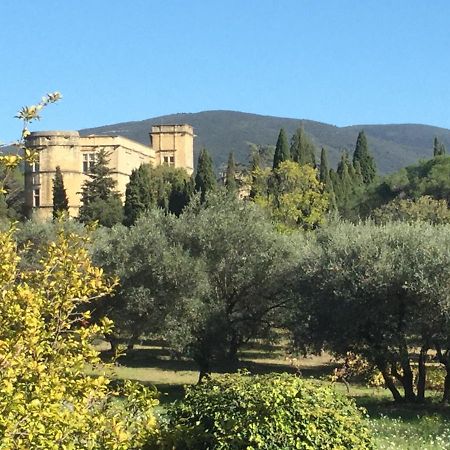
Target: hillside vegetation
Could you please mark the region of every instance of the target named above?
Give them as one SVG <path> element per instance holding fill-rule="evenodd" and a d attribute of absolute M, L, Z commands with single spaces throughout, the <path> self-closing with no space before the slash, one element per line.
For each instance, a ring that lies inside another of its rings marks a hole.
<path fill-rule="evenodd" d="M 306 132 L 309 134 L 317 148 L 324 146 L 328 149 L 331 162 L 335 166 L 343 148 L 353 151 L 359 130 L 364 129 L 371 149 L 381 174 L 393 172 L 422 158 L 429 158 L 432 154 L 432 143 L 435 136 L 449 148 L 450 144 L 450 130 L 421 124 L 375 125 L 357 125 L 341 127 L 315 121 L 267 116 L 231 111 L 205 111 L 197 113 L 182 113 L 157 117 L 139 121 L 119 123 L 80 131 L 82 135 L 95 134 L 119 134 L 145 144 L 149 143 L 149 132 L 152 125 L 161 124 L 188 123 L 194 127 L 196 138 L 194 142 L 195 161 L 202 147 L 209 149 L 217 168 L 223 166 L 226 162 L 229 152 L 233 152 L 238 162 L 247 164 L 250 144 L 265 145 L 275 145 L 280 128 L 284 128 L 290 137 L 302 122 Z"/>

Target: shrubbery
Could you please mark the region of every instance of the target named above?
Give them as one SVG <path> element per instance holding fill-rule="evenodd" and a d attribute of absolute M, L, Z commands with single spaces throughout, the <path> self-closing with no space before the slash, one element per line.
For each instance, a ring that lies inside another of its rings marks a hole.
<path fill-rule="evenodd" d="M 172 449 L 307 449 L 369 449 L 373 448 L 370 434 L 365 424 L 361 413 L 352 401 L 337 393 L 331 387 L 323 386 L 286 374 L 277 374 L 258 376 L 251 376 L 245 373 L 234 375 L 227 374 L 216 377 L 198 385 L 187 388 L 185 399 L 181 402 L 175 403 L 167 412 L 167 422 L 162 425 L 162 442 L 159 448 Z"/>
<path fill-rule="evenodd" d="M 92 324 L 88 310 L 94 299 L 111 293 L 114 282 L 105 278 L 100 269 L 92 265 L 87 249 L 87 238 L 60 231 L 55 240 L 42 250 L 40 260 L 33 269 L 21 269 L 21 255 L 14 240 L 14 231 L 0 232 L 0 247 L 2 251 L 0 268 L 0 449 L 80 449 L 125 450 L 138 447 L 156 432 L 156 423 L 152 408 L 158 403 L 153 391 L 128 382 L 120 389 L 113 388 L 104 376 L 93 377 L 85 373 L 86 366 L 95 366 L 101 363 L 98 352 L 91 345 L 93 338 L 110 331 L 111 324 L 106 318 L 99 324 Z"/>

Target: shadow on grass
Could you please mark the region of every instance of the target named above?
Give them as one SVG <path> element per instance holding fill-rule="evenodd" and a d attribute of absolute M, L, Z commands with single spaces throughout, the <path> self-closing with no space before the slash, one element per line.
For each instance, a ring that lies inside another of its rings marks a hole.
<path fill-rule="evenodd" d="M 415 421 L 425 416 L 438 415 L 450 421 L 450 406 L 439 403 L 435 401 L 429 400 L 422 404 L 418 403 L 395 403 L 392 399 L 385 397 L 381 398 L 374 395 L 367 394 L 367 395 L 354 397 L 357 405 L 366 409 L 369 416 L 373 418 L 379 417 L 383 415 L 393 419 L 400 418 L 404 421 Z"/>

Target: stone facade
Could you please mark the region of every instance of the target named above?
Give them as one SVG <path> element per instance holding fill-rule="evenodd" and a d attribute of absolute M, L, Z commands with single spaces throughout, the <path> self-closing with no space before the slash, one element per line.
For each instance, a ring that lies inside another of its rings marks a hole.
<path fill-rule="evenodd" d="M 153 126 L 150 135 L 150 147 L 121 136 L 109 136 L 99 135 L 81 136 L 75 131 L 55 131 L 33 132 L 27 139 L 27 147 L 39 151 L 39 160 L 33 164 L 27 164 L 25 168 L 25 200 L 27 208 L 39 219 L 46 219 L 52 216 L 53 182 L 57 165 L 61 169 L 69 203 L 69 213 L 73 216 L 77 216 L 81 201 L 81 188 L 83 183 L 87 178 L 90 166 L 95 160 L 97 152 L 104 148 L 110 155 L 109 165 L 112 170 L 112 177 L 117 183 L 117 189 L 124 199 L 126 185 L 132 170 L 144 163 L 149 163 L 153 165 L 167 164 L 176 167 L 183 168 L 191 175 L 193 171 L 193 128 L 189 125 L 165 125 Z"/>

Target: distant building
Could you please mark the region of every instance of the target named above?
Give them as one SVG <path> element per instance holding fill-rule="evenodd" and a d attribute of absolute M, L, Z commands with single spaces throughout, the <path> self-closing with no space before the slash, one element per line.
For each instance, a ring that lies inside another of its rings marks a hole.
<path fill-rule="evenodd" d="M 110 160 L 109 165 L 112 170 L 112 177 L 117 183 L 117 189 L 124 199 L 126 185 L 132 170 L 144 163 L 150 163 L 154 166 L 164 164 L 185 169 L 191 175 L 193 171 L 193 129 L 189 124 L 181 125 L 166 125 L 152 126 L 150 137 L 150 147 L 121 136 L 92 135 L 83 137 L 76 131 L 48 131 L 32 132 L 27 139 L 27 147 L 39 151 L 39 158 L 34 164 L 26 164 L 25 171 L 25 202 L 27 209 L 40 219 L 45 219 L 52 216 L 53 200 L 53 181 L 57 165 L 61 169 L 69 203 L 69 212 L 71 216 L 76 216 L 81 205 L 81 188 L 100 149 L 104 149 L 110 153 Z"/>

